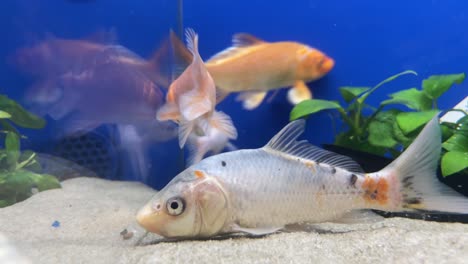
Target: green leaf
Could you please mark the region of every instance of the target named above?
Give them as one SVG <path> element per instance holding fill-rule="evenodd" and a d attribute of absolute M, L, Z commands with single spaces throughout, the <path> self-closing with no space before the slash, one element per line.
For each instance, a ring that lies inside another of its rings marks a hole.
<path fill-rule="evenodd" d="M 14 171 L 6 173 L 0 174 L 0 207 L 10 205 L 15 203 L 26 199 L 32 195 L 32 188 L 36 187 L 40 191 L 57 188 L 61 187 L 59 182 L 54 176 L 46 174 L 39 174 L 28 171 L 28 170 L 19 169 Z"/>
<path fill-rule="evenodd" d="M 3 111 L 8 112 L 11 116 L 10 120 L 16 124 L 22 127 L 29 128 L 43 128 L 45 125 L 45 120 L 31 113 L 26 110 L 20 105 L 13 100 L 9 99 L 6 95 L 0 95 L 0 107 Z"/>
<path fill-rule="evenodd" d="M 0 208 L 3 208 L 13 204 L 14 202 L 7 200 L 0 200 Z"/>
<path fill-rule="evenodd" d="M 457 128 L 457 132 L 462 133 L 464 133 L 468 135 L 468 115 L 466 115 L 458 120 L 457 123 L 458 127 Z"/>
<path fill-rule="evenodd" d="M 370 144 L 377 146 L 388 148 L 392 148 L 398 144 L 398 143 L 393 137 L 392 131 L 393 129 L 393 125 L 389 123 L 376 120 L 373 120 L 369 125 L 369 135 L 368 139 Z"/>
<path fill-rule="evenodd" d="M 369 143 L 375 146 L 378 146 L 386 148 L 392 148 L 399 143 L 394 136 L 392 132 L 393 132 L 393 127 L 395 122 L 396 116 L 400 111 L 398 110 L 392 109 L 387 111 L 381 112 L 378 113 L 369 124 L 368 130 L 369 134 L 368 139 Z"/>
<path fill-rule="evenodd" d="M 35 159 L 36 154 L 32 152 L 33 153 L 27 153 L 30 154 L 28 157 L 24 157 L 25 159 L 21 161 L 21 159 L 19 162 L 16 167 L 18 169 L 22 168 L 29 165 L 34 162 L 35 162 L 34 157 Z"/>
<path fill-rule="evenodd" d="M 5 150 L 3 149 L 1 149 L 0 152 L 0 161 L 8 157 L 7 156 L 7 155 Z"/>
<path fill-rule="evenodd" d="M 2 130 L 7 131 L 13 132 L 19 134 L 18 130 L 6 120 L 2 119 L 0 119 L 0 124 L 2 128 Z"/>
<path fill-rule="evenodd" d="M 7 132 L 6 140 L 5 141 L 5 145 L 8 163 L 8 167 L 11 168 L 15 168 L 20 155 L 20 143 L 19 138 L 17 134 L 12 132 Z"/>
<path fill-rule="evenodd" d="M 443 148 L 447 150 L 447 151 L 451 151 L 468 152 L 468 135 L 461 134 L 457 133 L 455 133 L 455 134 L 442 144 Z"/>
<path fill-rule="evenodd" d="M 14 190 L 15 195 L 22 194 L 20 195 L 25 195 L 31 193 L 31 189 L 34 185 L 33 181 L 30 177 L 30 172 L 22 170 L 17 170 L 10 173 L 9 174 L 5 183 L 5 184 L 9 189 Z"/>
<path fill-rule="evenodd" d="M 417 134 L 413 136 L 411 133 L 407 135 L 405 135 L 401 129 L 396 121 L 393 124 L 393 134 L 395 139 L 405 148 L 407 148 L 414 140 L 417 135 Z"/>
<path fill-rule="evenodd" d="M 347 103 L 349 103 L 355 98 L 360 95 L 364 92 L 368 91 L 371 88 L 369 87 L 351 87 L 345 86 L 347 87 L 343 87 L 339 88 L 339 90 L 342 96 Z"/>
<path fill-rule="evenodd" d="M 412 109 L 421 111 L 430 110 L 432 105 L 432 100 L 423 92 L 415 88 L 410 88 L 412 89 L 403 90 L 396 93 L 391 94 L 392 99 L 389 99 L 382 102 L 381 105 L 396 104 L 402 104 Z"/>
<path fill-rule="evenodd" d="M 18 162 L 25 165 L 21 168 L 23 168 L 33 172 L 40 172 L 42 171 L 41 166 L 37 161 L 36 158 L 36 153 L 32 152 L 34 151 L 27 150 L 25 151 L 23 151 L 20 157 Z M 23 163 L 28 160 L 29 160 L 32 155 L 33 158 L 27 163 Z"/>
<path fill-rule="evenodd" d="M 440 124 L 441 129 L 442 133 L 442 141 L 446 141 L 447 140 L 452 136 L 453 136 L 455 129 L 451 127 L 450 123 L 448 123 L 444 122 Z"/>
<path fill-rule="evenodd" d="M 342 133 L 337 136 L 334 143 L 336 145 L 352 149 L 378 155 L 384 155 L 386 151 L 386 148 L 371 145 L 368 141 L 360 141 L 353 136 L 352 133 L 347 132 L 349 133 Z"/>
<path fill-rule="evenodd" d="M 35 181 L 37 187 L 39 191 L 44 191 L 46 190 L 60 188 L 61 186 L 59 181 L 54 176 L 46 174 L 37 174 L 37 178 L 36 176 Z"/>
<path fill-rule="evenodd" d="M 6 119 L 11 118 L 11 115 L 8 113 L 4 111 L 0 110 L 0 119 Z"/>
<path fill-rule="evenodd" d="M 371 89 L 363 94 L 359 96 L 358 100 L 357 98 L 358 103 L 362 104 L 367 98 L 367 97 L 377 89 L 383 85 L 387 83 L 392 81 L 397 78 L 404 75 L 411 74 L 417 75 L 417 73 L 416 72 L 411 70 L 407 70 L 389 77 L 381 82 Z"/>
<path fill-rule="evenodd" d="M 459 84 L 463 82 L 465 78 L 465 73 L 461 73 L 457 74 L 439 75 L 434 75 L 422 81 L 422 86 L 423 90 L 430 98 L 435 99 L 439 97 L 445 92 L 454 84 Z"/>
<path fill-rule="evenodd" d="M 466 153 L 455 151 L 452 151 L 445 153 L 442 158 L 441 164 L 442 174 L 445 177 L 463 170 L 467 168 L 468 168 L 468 153 Z"/>
<path fill-rule="evenodd" d="M 431 111 L 415 112 L 403 112 L 398 114 L 396 118 L 398 124 L 404 134 L 408 134 L 422 126 L 432 119 L 438 112 L 437 110 L 429 110 Z"/>
<path fill-rule="evenodd" d="M 303 101 L 295 106 L 292 110 L 290 114 L 290 121 L 295 120 L 309 115 L 320 111 L 331 109 L 340 109 L 344 111 L 342 107 L 336 102 L 316 99 L 309 99 L 311 100 L 307 100 Z"/>

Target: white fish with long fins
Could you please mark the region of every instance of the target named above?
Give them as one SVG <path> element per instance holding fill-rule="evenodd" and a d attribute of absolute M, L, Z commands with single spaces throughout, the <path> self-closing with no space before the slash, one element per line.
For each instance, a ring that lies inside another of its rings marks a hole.
<path fill-rule="evenodd" d="M 166 237 L 208 237 L 224 233 L 243 232 L 257 235 L 271 233 L 296 223 L 314 223 L 347 219 L 359 219 L 360 212 L 371 209 L 395 212 L 424 210 L 468 214 L 468 199 L 452 190 L 438 181 L 435 173 L 441 149 L 441 133 L 436 116 L 425 127 L 410 147 L 389 165 L 380 171 L 372 173 L 361 172 L 359 166 L 349 158 L 312 146 L 306 141 L 295 141 L 304 132 L 305 120 L 299 120 L 292 122 L 283 129 L 263 148 L 229 152 L 209 157 L 190 167 L 178 175 L 147 204 L 137 214 L 137 222 L 147 230 Z"/>
<path fill-rule="evenodd" d="M 237 138 L 237 131 L 232 122 L 231 118 L 222 112 L 215 111 L 216 99 L 216 88 L 213 80 L 208 72 L 198 51 L 198 35 L 191 29 L 187 29 L 186 34 L 188 50 L 192 53 L 193 59 L 191 63 L 179 77 L 171 84 L 166 97 L 166 103 L 157 111 L 157 118 L 159 121 L 172 120 L 179 124 L 179 146 L 182 148 L 188 141 L 191 152 L 187 163 L 192 164 L 200 161 L 207 152 L 219 153 L 223 149 L 228 146 L 232 146 L 228 140 Z"/>

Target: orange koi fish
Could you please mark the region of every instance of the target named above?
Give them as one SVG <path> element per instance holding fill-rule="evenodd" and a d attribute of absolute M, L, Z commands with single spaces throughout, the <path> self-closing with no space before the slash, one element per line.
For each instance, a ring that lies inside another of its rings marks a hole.
<path fill-rule="evenodd" d="M 237 99 L 243 102 L 243 107 L 250 110 L 259 106 L 264 99 L 268 91 L 286 87 L 292 86 L 288 93 L 288 100 L 294 105 L 313 96 L 305 83 L 319 79 L 328 73 L 334 66 L 334 60 L 315 48 L 296 42 L 289 41 L 273 42 L 267 42 L 249 34 L 240 33 L 233 36 L 233 46 L 226 49 L 215 55 L 207 61 L 205 65 L 216 84 L 219 101 L 226 97 L 231 92 L 241 92 Z M 183 60 L 190 61 L 190 54 L 183 51 L 180 40 L 172 33 L 171 38 L 177 54 Z"/>

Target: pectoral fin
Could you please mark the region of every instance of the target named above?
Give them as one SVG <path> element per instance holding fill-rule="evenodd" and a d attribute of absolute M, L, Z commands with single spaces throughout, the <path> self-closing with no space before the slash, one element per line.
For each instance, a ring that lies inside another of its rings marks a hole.
<path fill-rule="evenodd" d="M 268 92 L 246 92 L 239 94 L 237 98 L 235 99 L 238 101 L 242 101 L 244 109 L 251 110 L 255 109 L 256 108 L 261 104 L 265 97 L 267 93 Z"/>
<path fill-rule="evenodd" d="M 178 134 L 179 142 L 179 147 L 182 149 L 184 146 L 189 136 L 192 132 L 194 129 L 194 125 L 195 125 L 193 121 L 184 121 L 179 123 L 179 130 Z"/>
<path fill-rule="evenodd" d="M 311 99 L 312 97 L 312 93 L 303 81 L 297 81 L 294 86 L 288 92 L 287 99 L 288 97 L 289 102 L 295 105 L 305 100 Z"/>
<path fill-rule="evenodd" d="M 250 228 L 242 227 L 238 225 L 234 225 L 232 229 L 235 231 L 246 233 L 256 236 L 259 236 L 274 233 L 279 230 L 283 228 L 284 227 L 264 227 Z"/>
<path fill-rule="evenodd" d="M 336 223 L 350 224 L 354 224 L 373 223 L 381 221 L 385 218 L 371 211 L 367 210 L 354 210 L 347 213 L 340 218 L 336 220 L 332 221 Z"/>

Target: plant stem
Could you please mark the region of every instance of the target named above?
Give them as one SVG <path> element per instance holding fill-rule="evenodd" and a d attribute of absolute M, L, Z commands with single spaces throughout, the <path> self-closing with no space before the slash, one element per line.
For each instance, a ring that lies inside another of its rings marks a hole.
<path fill-rule="evenodd" d="M 345 122 L 351 129 L 356 135 L 358 131 L 357 132 L 358 127 L 356 127 L 352 119 L 347 116 L 346 112 L 342 109 L 338 109 L 339 112 L 342 118 Z"/>
<path fill-rule="evenodd" d="M 363 130 L 366 130 L 370 123 L 375 117 L 383 108 L 385 106 L 380 105 L 374 112 L 366 121 L 363 126 Z"/>
<path fill-rule="evenodd" d="M 359 125 L 360 125 L 360 118 L 362 110 L 362 104 L 360 103 L 358 103 L 358 108 L 355 114 L 354 119 L 354 126 L 356 129 L 356 133 L 359 137 L 361 135 L 362 131 Z"/>

